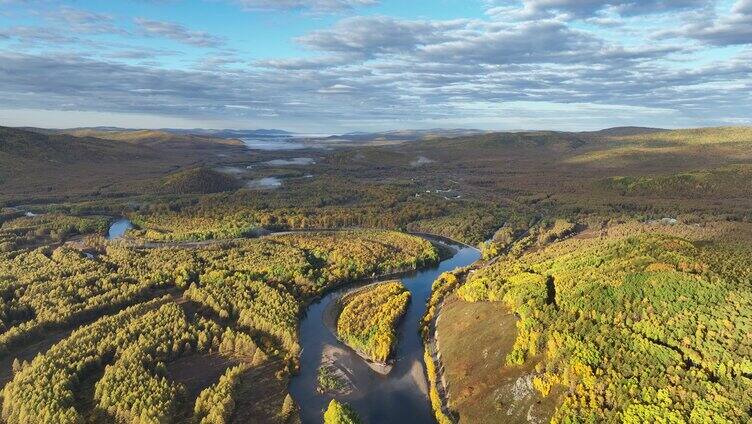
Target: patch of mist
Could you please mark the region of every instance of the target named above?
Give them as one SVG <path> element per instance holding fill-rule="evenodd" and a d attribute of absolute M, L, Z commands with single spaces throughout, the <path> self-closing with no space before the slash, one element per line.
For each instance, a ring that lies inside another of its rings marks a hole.
<path fill-rule="evenodd" d="M 221 166 L 223 167 L 219 167 L 215 168 L 215 171 L 226 174 L 231 175 L 237 175 L 241 174 L 245 172 L 245 169 L 239 167 L 225 166 Z"/>
<path fill-rule="evenodd" d="M 282 186 L 282 180 L 276 177 L 267 177 L 249 181 L 246 185 L 248 188 L 259 189 L 274 189 L 278 188 Z"/>
<path fill-rule="evenodd" d="M 284 159 L 276 159 L 265 162 L 263 164 L 271 166 L 301 166 L 312 165 L 316 163 L 314 159 L 309 157 L 296 157 L 298 158 Z"/>
<path fill-rule="evenodd" d="M 429 163 L 434 163 L 435 161 L 431 159 L 424 156 L 420 156 L 415 160 L 410 163 L 411 168 L 412 167 L 418 167 L 424 165 L 431 164 Z"/>

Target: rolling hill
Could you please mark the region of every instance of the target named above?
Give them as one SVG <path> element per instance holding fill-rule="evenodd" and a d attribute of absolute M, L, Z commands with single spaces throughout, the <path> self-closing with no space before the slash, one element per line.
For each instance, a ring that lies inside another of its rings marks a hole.
<path fill-rule="evenodd" d="M 71 130 L 63 130 L 60 132 L 78 137 L 95 137 L 101 139 L 121 141 L 137 145 L 141 145 L 162 148 L 169 148 L 212 149 L 218 146 L 239 147 L 243 146 L 242 142 L 238 140 L 191 134 L 177 134 L 166 131 L 158 130 L 110 130 L 88 129 L 75 129 Z"/>
<path fill-rule="evenodd" d="M 50 165 L 56 165 L 71 164 L 82 161 L 95 161 L 102 162 L 125 159 L 134 155 L 138 158 L 148 157 L 157 153 L 146 149 L 142 149 L 126 144 L 89 137 L 78 137 L 62 134 L 44 134 L 23 130 L 5 127 L 0 127 L 0 160 L 3 165 L 3 170 L 9 170 L 24 166 L 38 164 L 46 162 Z"/>
<path fill-rule="evenodd" d="M 198 167 L 184 170 L 171 174 L 162 179 L 161 183 L 157 188 L 157 192 L 168 194 L 207 194 L 233 190 L 240 187 L 240 182 L 231 176 L 203 167 Z"/>
<path fill-rule="evenodd" d="M 154 179 L 183 168 L 204 164 L 213 164 L 225 158 L 244 153 L 242 143 L 238 141 L 185 135 L 178 135 L 157 131 L 74 130 L 71 134 L 54 130 L 23 129 L 0 127 L 0 201 L 32 201 L 44 199 L 61 199 L 90 194 L 105 194 L 129 193 Z"/>

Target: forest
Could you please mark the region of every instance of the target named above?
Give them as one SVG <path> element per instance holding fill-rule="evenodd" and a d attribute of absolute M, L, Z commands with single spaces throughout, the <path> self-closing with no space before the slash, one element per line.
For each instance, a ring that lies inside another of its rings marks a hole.
<path fill-rule="evenodd" d="M 371 422 L 371 414 L 325 362 L 301 363 L 301 320 L 323 295 L 363 286 L 342 298 L 331 336 L 376 363 L 399 362 L 395 354 L 405 333 L 419 332 L 424 366 L 416 374 L 436 421 L 446 423 L 527 422 L 529 416 L 556 423 L 595 422 L 749 423 L 752 406 L 752 299 L 750 174 L 752 133 L 748 129 L 724 128 L 673 131 L 488 133 L 382 145 L 373 144 L 286 152 L 248 151 L 237 141 L 155 132 L 45 132 L 0 128 L 0 219 L 0 350 L 1 420 L 8 423 L 298 423 L 304 405 L 292 393 L 292 382 L 307 367 L 313 372 L 323 405 L 316 417 L 331 423 Z M 453 257 L 447 250 L 478 247 L 482 260 L 436 276 L 425 304 L 398 282 L 402 272 L 429 268 Z M 110 224 L 125 217 L 135 225 L 118 240 L 107 239 Z M 409 306 L 424 312 L 418 328 L 398 327 Z M 273 176 L 282 183 L 276 188 L 252 187 L 250 182 Z M 431 234 L 467 244 L 439 249 Z M 296 156 L 310 158 L 306 165 L 294 165 Z"/>
<path fill-rule="evenodd" d="M 749 395 L 752 389 L 752 342 L 749 337 L 752 331 L 750 276 L 748 239 L 731 240 L 710 228 L 693 228 L 677 235 L 670 228 L 660 232 L 632 223 L 615 229 L 616 234 L 595 238 L 577 238 L 554 244 L 516 256 L 511 255 L 471 275 L 457 293 L 462 300 L 470 302 L 502 302 L 519 317 L 514 345 L 506 357 L 506 367 L 517 367 L 531 360 L 536 364 L 532 386 L 543 396 L 565 389 L 551 422 L 743 422 L 747 420 L 752 401 Z M 734 229 L 749 237 L 749 226 Z"/>
<path fill-rule="evenodd" d="M 406 230 L 439 234 L 473 244 L 484 240 L 492 234 L 504 213 L 504 209 L 484 202 L 448 201 L 435 194 L 414 197 L 419 187 L 409 182 L 385 184 L 353 183 L 346 179 L 323 178 L 310 182 L 291 182 L 284 192 L 272 192 L 260 199 L 253 191 L 239 191 L 215 194 L 201 197 L 185 196 L 153 202 L 129 214 L 129 218 L 142 229 L 133 236 L 155 241 L 210 239 L 242 237 L 262 228 L 284 230 L 352 228 L 372 228 Z"/>
<path fill-rule="evenodd" d="M 178 246 L 145 248 L 116 242 L 98 241 L 99 245 L 86 251 L 79 250 L 81 242 L 14 249 L 3 254 L 0 269 L 3 292 L 0 317 L 2 357 L 13 360 L 13 371 L 3 392 L 2 419 L 9 423 L 53 423 L 106 422 L 111 419 L 132 423 L 164 423 L 186 418 L 200 423 L 231 423 L 237 393 L 244 379 L 252 381 L 255 368 L 276 366 L 278 377 L 285 378 L 298 367 L 297 322 L 303 306 L 330 287 L 371 276 L 418 268 L 438 261 L 436 249 L 424 239 L 389 231 L 353 231 L 349 232 L 285 234 L 255 239 L 237 240 L 196 248 Z M 182 357 L 195 358 L 197 366 L 210 353 L 235 358 L 239 365 L 228 368 L 217 382 L 205 388 L 195 399 L 187 398 L 185 386 L 168 378 L 170 364 Z M 20 362 L 15 356 L 46 335 L 73 329 L 47 350 Z M 295 406 L 288 394 L 281 392 L 272 403 L 279 405 L 269 420 L 282 422 L 294 414 Z M 25 228 L 27 217 L 9 219 L 7 229 Z M 80 232 L 101 233 L 101 227 L 81 227 Z M 69 225 L 58 217 L 45 217 L 61 225 Z M 82 393 L 90 390 L 91 398 L 81 399 Z M 41 224 L 49 221 L 35 218 Z"/>
<path fill-rule="evenodd" d="M 337 320 L 337 335 L 349 346 L 356 350 L 361 352 L 373 362 L 382 363 L 387 361 L 395 348 L 397 339 L 395 326 L 400 318 L 405 312 L 410 301 L 410 293 L 401 282 L 394 281 L 378 284 L 358 291 L 347 296 L 342 301 L 342 309 Z"/>

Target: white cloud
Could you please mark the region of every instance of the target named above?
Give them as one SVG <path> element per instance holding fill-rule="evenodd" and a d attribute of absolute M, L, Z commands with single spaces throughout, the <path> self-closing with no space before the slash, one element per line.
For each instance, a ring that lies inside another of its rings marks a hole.
<path fill-rule="evenodd" d="M 76 10 L 58 19 L 47 18 L 48 27 L 0 27 L 0 93 L 4 107 L 149 114 L 205 121 L 219 119 L 247 123 L 273 118 L 274 122 L 305 123 L 331 133 L 330 124 L 352 129 L 357 126 L 403 127 L 423 123 L 436 127 L 451 122 L 492 127 L 494 122 L 513 123 L 516 118 L 533 126 L 569 122 L 581 127 L 612 117 L 612 124 L 639 124 L 638 120 L 664 119 L 676 122 L 720 123 L 752 115 L 752 49 L 735 48 L 718 54 L 717 46 L 748 44 L 751 0 L 740 0 L 717 15 L 708 9 L 693 9 L 696 1 L 656 1 L 532 0 L 524 2 L 494 2 L 492 13 L 481 19 L 406 19 L 387 16 L 351 16 L 328 23 L 334 18 L 321 19 L 317 28 L 295 39 L 299 54 L 248 58 L 245 51 L 225 51 L 224 39 L 174 23 L 141 18 L 132 32 L 117 32 L 118 42 L 100 50 L 84 44 L 107 25 L 117 25 L 116 19 Z M 371 4 L 372 0 L 309 2 L 292 0 L 273 3 L 277 9 L 342 11 Z M 140 47 L 141 35 L 167 38 L 183 44 L 172 51 Z M 655 39 L 654 30 L 672 21 L 686 24 Z M 244 1 L 246 7 L 264 7 L 269 1 Z M 54 52 L 30 49 L 26 46 L 57 46 Z M 536 12 L 521 19 L 524 10 Z M 684 11 L 674 16 L 662 12 Z"/>
<path fill-rule="evenodd" d="M 143 34 L 150 36 L 163 37 L 182 43 L 199 47 L 217 47 L 225 43 L 221 38 L 202 31 L 197 31 L 191 30 L 182 25 L 176 23 L 161 21 L 157 21 L 144 18 L 136 18 L 135 22 L 140 28 Z"/>
<path fill-rule="evenodd" d="M 536 19 L 561 14 L 570 18 L 586 18 L 593 17 L 605 11 L 610 11 L 625 16 L 645 15 L 660 13 L 670 13 L 702 7 L 707 4 L 708 0 L 525 0 L 519 1 L 500 0 L 487 2 L 492 6 L 488 14 L 526 19 Z"/>
<path fill-rule="evenodd" d="M 236 3 L 249 10 L 310 10 L 318 12 L 334 12 L 352 9 L 358 7 L 378 5 L 378 0 L 232 0 Z"/>
<path fill-rule="evenodd" d="M 678 31 L 669 31 L 665 34 L 672 36 L 680 36 L 697 39 L 713 45 L 723 46 L 752 44 L 752 0 L 738 0 L 731 9 L 731 13 L 714 19 L 701 15 L 697 16 L 695 21 L 689 23 Z"/>

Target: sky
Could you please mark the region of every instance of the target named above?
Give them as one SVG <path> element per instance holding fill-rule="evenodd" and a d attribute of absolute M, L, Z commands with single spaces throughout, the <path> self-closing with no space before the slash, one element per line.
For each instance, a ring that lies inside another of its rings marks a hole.
<path fill-rule="evenodd" d="M 588 130 L 628 125 L 674 128 L 727 125 L 752 125 L 752 0 L 158 0 L 0 0 L 0 125 L 49 127 L 114 126 L 137 128 L 277 128 L 300 132 L 329 134 L 353 131 L 441 128 Z"/>

